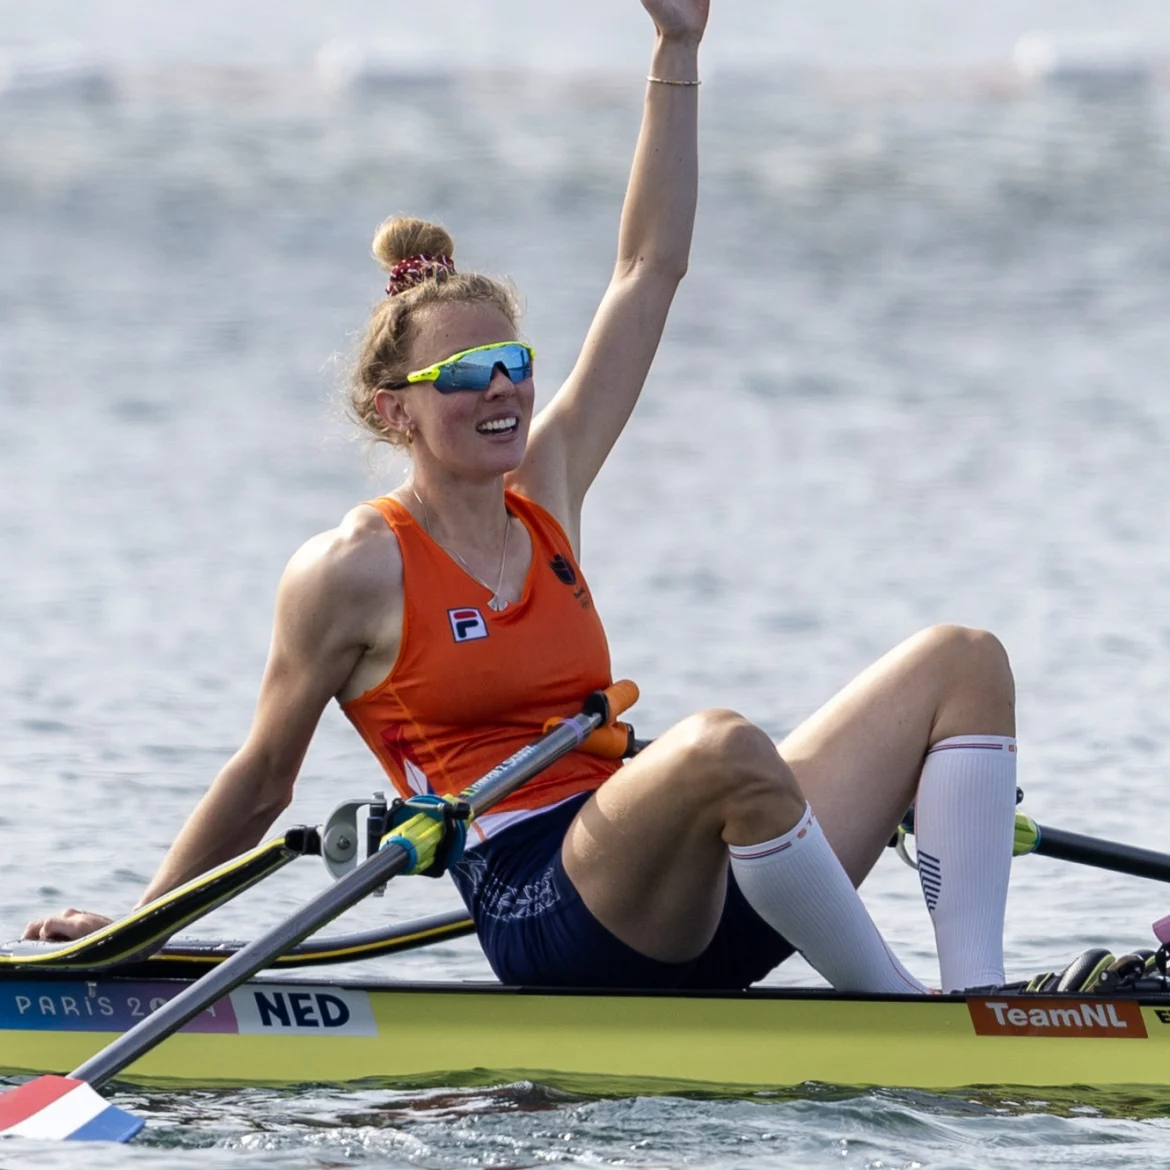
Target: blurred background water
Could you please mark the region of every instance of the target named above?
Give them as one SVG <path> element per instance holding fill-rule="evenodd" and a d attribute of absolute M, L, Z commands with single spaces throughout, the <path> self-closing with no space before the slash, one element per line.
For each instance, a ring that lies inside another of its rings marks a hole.
<path fill-rule="evenodd" d="M 197 5 L 160 7 L 149 0 L 42 0 L 0 0 L 0 43 L 40 43 L 73 39 L 116 61 L 143 64 L 190 62 L 286 64 L 311 58 L 325 42 L 335 39 L 392 43 L 399 58 L 497 65 L 517 73 L 543 68 L 637 66 L 644 61 L 645 18 L 636 0 L 591 0 L 587 3 L 549 4 L 539 0 L 349 0 L 205 0 Z M 990 0 L 978 6 L 949 0 L 821 0 L 817 4 L 751 0 L 731 0 L 714 6 L 705 62 L 740 67 L 747 61 L 791 60 L 834 66 L 970 65 L 1004 61 L 1019 37 L 1037 29 L 1060 35 L 1130 35 L 1145 47 L 1165 50 L 1170 43 L 1170 12 L 1161 0 Z"/>
<path fill-rule="evenodd" d="M 594 489 L 586 514 L 584 562 L 621 672 L 640 680 L 639 732 L 652 734 L 697 707 L 732 705 L 781 735 L 889 646 L 926 624 L 951 620 L 995 629 L 1016 664 L 1026 807 L 1044 822 L 1162 848 L 1170 805 L 1168 435 L 1170 123 L 1163 54 L 1170 55 L 1170 9 L 1160 3 L 832 0 L 814 8 L 717 0 L 704 60 L 702 201 L 693 262 L 639 412 Z M 439 218 L 455 232 L 461 264 L 512 276 L 523 290 L 545 398 L 568 370 L 607 278 L 639 108 L 649 28 L 635 0 L 599 0 L 575 10 L 533 3 L 209 3 L 180 10 L 135 2 L 15 4 L 0 1 L 0 937 L 15 937 L 28 915 L 66 902 L 114 913 L 130 907 L 193 803 L 246 732 L 266 649 L 275 583 L 290 552 L 358 501 L 397 483 L 404 467 L 371 457 L 342 419 L 337 394 L 381 276 L 366 254 L 373 227 L 395 210 Z M 1166 1125 L 1074 1108 L 877 1093 L 744 1102 L 590 1101 L 517 1085 L 491 1093 L 152 1096 L 161 1151 L 134 1154 L 135 1164 L 173 1165 L 180 1147 L 216 1147 L 215 1164 L 531 1165 L 540 1162 L 809 1166 L 1124 1164 L 1161 1155 Z M 1008 924 L 1009 971 L 1019 975 L 1061 963 L 1086 945 L 1136 946 L 1167 908 L 1162 888 L 1031 858 L 1016 862 Z M 330 710 L 311 750 L 288 821 L 318 822 L 338 800 L 378 787 L 379 771 L 341 716 Z M 875 917 L 916 974 L 934 978 L 933 942 L 913 874 L 888 855 L 864 888 Z M 211 919 L 207 932 L 249 935 L 321 886 L 325 874 L 306 861 Z M 470 939 L 379 964 L 389 977 L 485 977 L 483 957 Z M 445 883 L 402 882 L 346 918 L 358 927 L 456 904 Z M 74 1166 L 77 1155 L 22 1151 L 22 1165 Z M 86 1165 L 129 1165 L 125 1152 L 85 1153 Z M 806 982 L 810 971 L 792 962 L 772 982 Z"/>

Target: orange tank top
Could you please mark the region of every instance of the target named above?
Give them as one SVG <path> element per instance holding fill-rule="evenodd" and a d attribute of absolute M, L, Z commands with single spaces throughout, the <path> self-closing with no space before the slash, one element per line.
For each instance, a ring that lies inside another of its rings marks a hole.
<path fill-rule="evenodd" d="M 456 794 L 540 734 L 547 719 L 576 713 L 587 694 L 612 683 L 607 639 L 564 531 L 546 510 L 515 492 L 505 491 L 507 510 L 524 524 L 531 537 L 532 559 L 521 598 L 500 612 L 489 609 L 490 592 L 464 570 L 428 534 L 401 503 L 387 496 L 370 502 L 395 532 L 403 565 L 404 603 L 401 646 L 391 673 L 376 687 L 341 706 L 403 797 L 426 792 Z M 480 838 L 579 793 L 595 789 L 620 766 L 617 762 L 574 751 L 543 772 L 473 825 Z"/>

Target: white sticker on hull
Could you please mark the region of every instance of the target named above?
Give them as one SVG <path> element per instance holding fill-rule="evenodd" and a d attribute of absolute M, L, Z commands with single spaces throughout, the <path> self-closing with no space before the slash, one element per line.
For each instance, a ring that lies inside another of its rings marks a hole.
<path fill-rule="evenodd" d="M 379 1034 L 367 992 L 327 986 L 253 983 L 233 991 L 230 997 L 237 1019 L 239 1034 L 281 1034 L 373 1037 Z"/>

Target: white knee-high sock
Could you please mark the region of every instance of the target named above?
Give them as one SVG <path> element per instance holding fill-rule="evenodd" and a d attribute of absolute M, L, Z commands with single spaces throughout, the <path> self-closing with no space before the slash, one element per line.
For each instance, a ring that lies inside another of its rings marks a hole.
<path fill-rule="evenodd" d="M 927 989 L 907 972 L 886 945 L 811 810 L 807 808 L 795 828 L 777 838 L 754 845 L 730 847 L 732 873 L 750 905 L 770 925 L 802 953 L 808 962 L 838 990 L 877 993 L 924 993 Z"/>
<path fill-rule="evenodd" d="M 1004 982 L 1003 926 L 1012 855 L 1016 798 L 1016 740 L 998 736 L 960 736 L 939 741 L 927 754 L 915 804 L 915 831 L 920 880 L 935 931 L 943 992 Z"/>

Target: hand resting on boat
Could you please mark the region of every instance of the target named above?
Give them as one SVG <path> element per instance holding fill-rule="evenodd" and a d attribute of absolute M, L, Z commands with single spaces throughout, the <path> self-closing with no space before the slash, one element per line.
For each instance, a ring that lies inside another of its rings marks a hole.
<path fill-rule="evenodd" d="M 113 920 L 100 914 L 78 910 L 74 908 L 67 908 L 59 913 L 31 921 L 26 926 L 22 936 L 22 940 L 59 941 L 71 941 L 87 935 L 109 924 Z"/>

